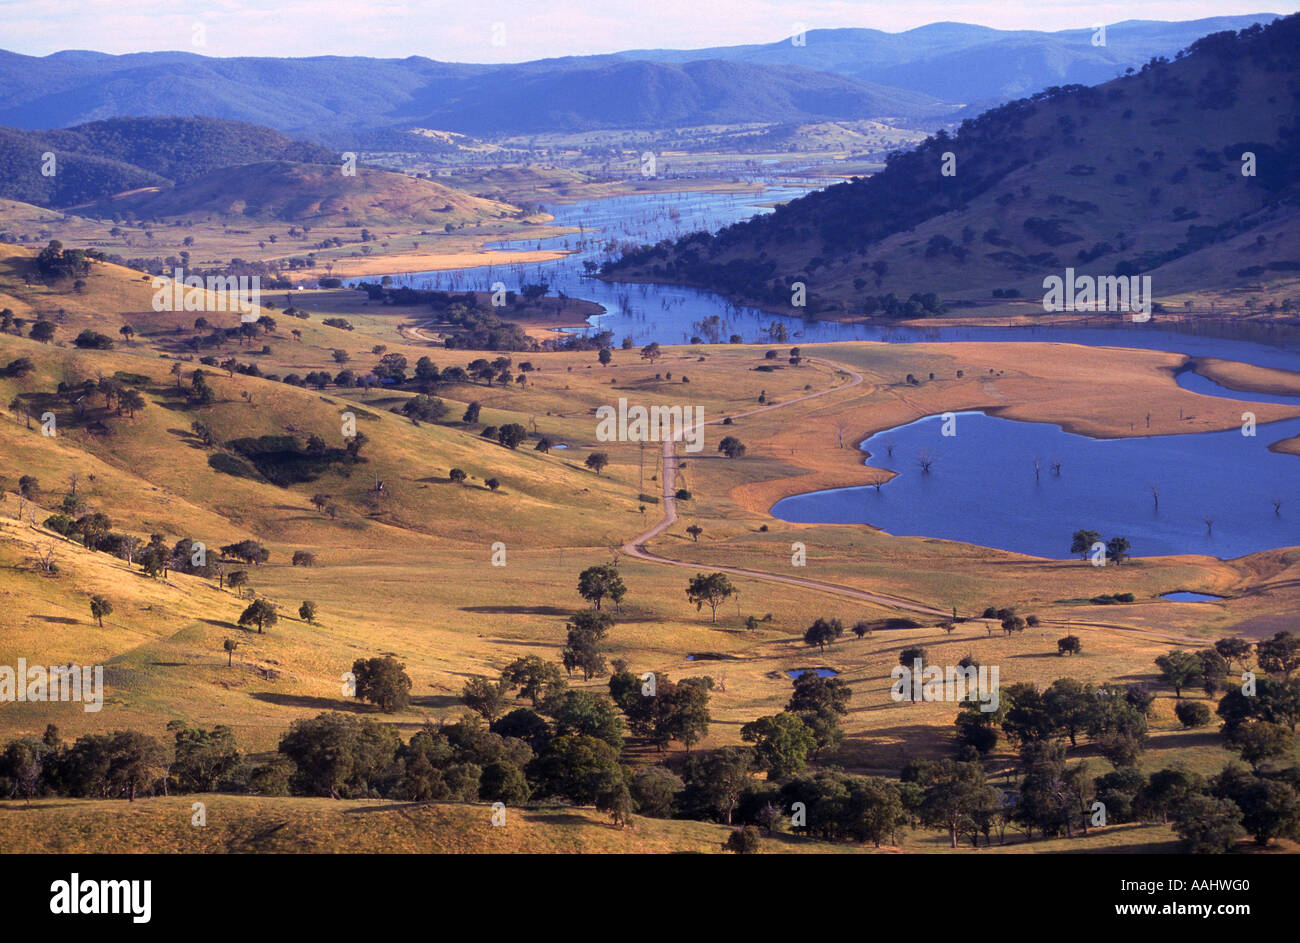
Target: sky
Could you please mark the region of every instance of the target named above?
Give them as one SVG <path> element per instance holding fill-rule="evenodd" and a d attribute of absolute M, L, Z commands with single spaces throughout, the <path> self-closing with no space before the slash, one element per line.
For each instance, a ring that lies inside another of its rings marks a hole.
<path fill-rule="evenodd" d="M 401 58 L 413 55 L 460 62 L 503 62 L 644 48 L 687 48 L 777 41 L 807 28 L 864 27 L 896 32 L 938 21 L 975 23 L 1002 29 L 1054 30 L 1083 28 L 1130 19 L 1182 20 L 1270 11 L 1287 14 L 1298 9 L 1295 0 L 1129 0 L 1125 2 L 1084 2 L 1080 0 L 1026 0 L 1021 4 L 980 0 L 584 0 L 231 0 L 0 0 L 0 48 L 34 56 L 66 49 L 84 49 L 115 53 L 182 49 L 212 56 L 279 56 L 356 55 Z"/>

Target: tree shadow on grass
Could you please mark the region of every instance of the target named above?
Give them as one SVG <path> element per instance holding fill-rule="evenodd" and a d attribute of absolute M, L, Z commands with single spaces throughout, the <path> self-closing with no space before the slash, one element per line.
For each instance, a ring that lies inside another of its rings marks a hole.
<path fill-rule="evenodd" d="M 483 614 L 527 614 L 557 616 L 570 616 L 573 610 L 550 606 L 495 605 L 494 605 L 492 606 L 479 606 L 461 607 L 460 611 Z"/>
<path fill-rule="evenodd" d="M 1036 853 L 1045 854 L 1094 855 L 1105 854 L 1172 854 L 1179 851 L 1179 842 L 1175 840 L 1153 843 L 1135 842 L 1131 844 L 1084 847 L 1072 847 L 1072 842 L 1066 842 L 1066 848 L 1040 850 Z M 1024 845 L 1032 845 L 1027 841 Z"/>
<path fill-rule="evenodd" d="M 201 618 L 199 621 L 214 627 L 231 631 L 242 632 L 249 631 L 248 629 L 231 622 L 213 619 Z"/>
<path fill-rule="evenodd" d="M 50 623 L 66 625 L 81 625 L 80 620 L 72 618 L 34 614 L 29 614 L 28 618 L 41 620 Z"/>
<path fill-rule="evenodd" d="M 951 736 L 947 729 L 937 728 L 925 723 L 912 723 L 900 716 L 898 724 L 845 735 L 839 749 L 834 753 L 820 758 L 822 762 L 835 762 L 851 770 L 856 767 L 869 767 L 875 769 L 901 769 L 910 758 L 921 757 L 932 759 L 942 759 L 951 755 L 952 747 Z"/>
<path fill-rule="evenodd" d="M 574 812 L 557 811 L 530 813 L 528 817 L 530 821 L 546 824 L 565 826 L 572 825 L 591 825 L 589 818 Z"/>
<path fill-rule="evenodd" d="M 410 707 L 432 709 L 455 707 L 462 704 L 460 696 L 448 694 L 437 694 L 435 695 L 411 696 L 409 700 Z"/>
<path fill-rule="evenodd" d="M 334 711 L 361 714 L 370 714 L 379 713 L 378 707 L 351 699 L 341 698 L 332 698 L 286 694 L 274 692 L 256 692 L 251 695 L 254 699 L 279 706 L 305 708 L 321 711 Z"/>
<path fill-rule="evenodd" d="M 485 641 L 494 643 L 503 644 L 519 647 L 532 647 L 553 650 L 555 645 L 554 640 L 525 640 L 514 638 L 495 636 L 481 636 Z M 472 677 L 477 672 L 457 672 L 460 677 Z"/>
<path fill-rule="evenodd" d="M 1149 736 L 1145 745 L 1147 750 L 1159 749 L 1167 747 L 1190 748 L 1221 747 L 1228 748 L 1223 737 L 1214 727 L 1194 733 L 1182 733 L 1170 732 Z"/>
<path fill-rule="evenodd" d="M 809 836 L 783 832 L 768 832 L 764 829 L 761 836 L 764 843 L 795 847 L 811 845 L 823 845 L 828 843 L 824 841 Z M 875 845 L 847 841 L 840 843 L 830 843 L 840 845 L 846 852 L 859 848 L 865 847 L 874 848 Z"/>
<path fill-rule="evenodd" d="M 30 804 L 24 799 L 20 797 L 6 797 L 0 798 L 0 811 L 12 812 L 25 811 L 35 813 L 55 809 L 74 809 L 85 808 L 81 803 L 85 800 L 69 800 L 54 802 L 45 799 L 39 800 L 37 804 Z"/>
<path fill-rule="evenodd" d="M 193 432 L 177 428 L 170 428 L 165 430 L 179 439 L 193 449 L 204 452 L 207 448 L 199 438 Z"/>
<path fill-rule="evenodd" d="M 425 802 L 398 802 L 341 809 L 342 814 L 351 815 L 412 810 L 434 805 L 449 805 L 450 803 L 437 801 Z"/>
<path fill-rule="evenodd" d="M 263 827 L 251 828 L 242 826 L 226 839 L 226 850 L 230 853 L 254 853 L 272 850 L 263 844 L 278 838 L 280 832 L 289 826 L 290 822 L 278 822 Z"/>

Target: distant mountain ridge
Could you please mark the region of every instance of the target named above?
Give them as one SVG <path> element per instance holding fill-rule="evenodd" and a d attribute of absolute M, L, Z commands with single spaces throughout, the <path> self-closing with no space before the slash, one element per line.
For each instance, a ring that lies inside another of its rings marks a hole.
<path fill-rule="evenodd" d="M 941 131 L 916 148 L 891 156 L 884 172 L 820 190 L 714 234 L 700 233 L 628 252 L 604 271 L 613 278 L 681 283 L 718 291 L 733 298 L 788 310 L 795 282 L 805 285 L 808 314 L 916 316 L 917 312 L 892 303 L 916 294 L 988 298 L 992 289 L 1030 298 L 1045 277 L 1071 267 L 1099 275 L 1153 274 L 1157 294 L 1198 287 L 1241 289 L 1300 273 L 1300 56 L 1300 13 L 1270 25 L 1212 34 L 1194 42 L 1185 56 L 1154 59 L 1135 74 L 1098 86 L 1054 87 L 994 109 L 962 124 L 955 136 Z"/>
<path fill-rule="evenodd" d="M 893 116 L 930 120 L 952 112 L 953 107 L 921 93 L 883 87 L 817 70 L 714 61 L 668 64 L 594 57 L 500 66 L 449 64 L 416 57 L 402 60 L 327 57 L 308 59 L 210 59 L 186 53 L 154 53 L 119 56 L 67 52 L 37 59 L 0 51 L 0 124 L 21 128 L 57 127 L 117 115 L 199 114 L 266 125 L 297 136 L 343 144 L 361 139 L 367 131 L 416 126 L 484 136 L 554 131 Z"/>
<path fill-rule="evenodd" d="M 1001 100 L 1063 83 L 1095 84 L 1158 55 L 1170 55 L 1203 34 L 1274 19 L 1273 13 L 1174 23 L 1131 21 L 1107 27 L 1106 46 L 1093 46 L 1091 28 L 1059 32 L 1003 31 L 968 24 L 938 23 L 896 34 L 854 29 L 811 30 L 803 47 L 789 42 L 695 50 L 649 50 L 498 65 L 447 63 L 416 56 L 398 60 L 354 57 L 274 58 L 209 58 L 181 51 L 114 55 L 75 50 L 34 58 L 0 50 L 0 124 L 27 129 L 68 126 L 111 117 L 198 114 L 265 125 L 293 135 L 342 146 L 363 140 L 368 132 L 418 126 L 489 137 L 536 132 L 897 117 L 933 125 L 964 103 Z"/>
<path fill-rule="evenodd" d="M 1132 20 L 1106 25 L 1103 44 L 1094 44 L 1099 35 L 1094 27 L 1051 32 L 1006 30 L 955 22 L 939 22 L 898 33 L 852 28 L 807 30 L 801 46 L 788 39 L 766 44 L 684 50 L 636 50 L 617 54 L 624 58 L 668 62 L 706 58 L 769 65 L 799 65 L 864 81 L 924 93 L 948 102 L 962 103 L 1020 97 L 1054 85 L 1077 84 L 1094 85 L 1114 78 L 1127 67 L 1137 67 L 1154 56 L 1169 56 L 1210 32 L 1241 29 L 1278 18 L 1280 14 L 1262 13 L 1175 22 Z"/>

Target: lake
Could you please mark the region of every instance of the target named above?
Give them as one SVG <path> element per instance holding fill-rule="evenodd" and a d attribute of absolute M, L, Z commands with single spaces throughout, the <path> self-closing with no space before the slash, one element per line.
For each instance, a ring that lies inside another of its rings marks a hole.
<path fill-rule="evenodd" d="M 891 533 L 934 536 L 1052 558 L 1067 557 L 1073 531 L 1084 527 L 1130 538 L 1134 555 L 1198 553 L 1228 558 L 1263 549 L 1300 544 L 1300 497 L 1292 501 L 1300 466 L 1295 457 L 1267 452 L 1267 444 L 1300 432 L 1300 420 L 1260 426 L 1255 438 L 1237 432 L 1095 441 L 1045 424 L 1021 423 L 966 412 L 959 417 L 957 438 L 940 438 L 938 416 L 879 434 L 863 443 L 875 464 L 901 473 L 884 488 L 845 489 L 787 498 L 771 509 L 774 516 L 789 521 L 869 523 Z M 713 293 L 678 286 L 609 284 L 586 276 L 585 262 L 599 264 L 624 243 L 642 244 L 724 226 L 770 210 L 765 204 L 795 198 L 813 187 L 785 182 L 758 193 L 699 193 L 632 195 L 548 206 L 558 225 L 580 227 L 582 232 L 540 240 L 514 240 L 498 244 L 508 250 L 557 248 L 575 250 L 569 257 L 545 263 L 503 265 L 393 276 L 397 284 L 446 290 L 487 290 L 497 280 L 513 288 L 532 281 L 600 304 L 604 310 L 586 330 L 609 329 L 617 341 L 681 343 L 695 336 L 722 343 L 735 333 L 750 343 L 766 341 L 765 328 L 776 320 L 786 325 L 792 344 L 861 340 L 892 342 L 1057 342 L 1173 351 L 1191 356 L 1215 357 L 1300 372 L 1300 348 L 1294 328 L 1215 321 L 1185 324 L 1120 320 L 1096 326 L 963 327 L 934 324 L 916 327 L 807 321 L 736 305 Z M 1300 403 L 1300 398 L 1235 392 L 1188 370 L 1176 379 L 1188 391 L 1249 401 Z M 914 455 L 922 447 L 937 455 L 931 474 L 921 474 Z M 1035 479 L 1033 457 L 1063 462 L 1059 477 L 1048 467 Z M 895 459 L 885 458 L 884 440 L 896 441 Z M 1282 514 L 1274 514 L 1273 499 L 1283 499 Z M 1159 488 L 1159 508 L 1152 499 L 1151 484 Z"/>
<path fill-rule="evenodd" d="M 1130 539 L 1133 555 L 1207 554 L 1226 559 L 1261 550 L 1300 544 L 1300 497 L 1296 497 L 1300 466 L 1296 457 L 1267 451 L 1268 444 L 1300 432 L 1300 418 L 1258 426 L 1254 437 L 1243 436 L 1239 429 L 1213 433 L 1103 440 L 1070 433 L 1055 425 L 1012 421 L 975 412 L 956 413 L 955 436 L 941 436 L 942 417 L 933 416 L 871 436 L 860 446 L 871 455 L 868 464 L 898 472 L 898 476 L 883 486 L 837 489 L 784 498 L 770 510 L 774 517 L 795 523 L 866 523 L 895 535 L 938 537 L 1048 558 L 1068 558 L 1073 532 L 1084 528 Z M 923 472 L 916 458 L 923 451 L 934 457 L 930 473 Z M 1281 514 L 1274 513 L 1273 499 L 1282 499 Z M 1042 471 L 1035 475 L 1034 458 L 1042 458 Z M 1060 460 L 1062 469 L 1057 475 L 1049 463 Z M 1158 507 L 1150 489 L 1154 483 L 1159 493 Z"/>
<path fill-rule="evenodd" d="M 558 225 L 581 228 L 582 232 L 544 239 L 517 239 L 492 244 L 504 250 L 566 249 L 574 254 L 550 262 L 473 267 L 459 270 L 392 275 L 394 283 L 418 288 L 448 290 L 487 290 L 498 280 L 512 289 L 526 283 L 546 282 L 552 290 L 599 303 L 606 313 L 593 317 L 587 330 L 610 329 L 617 343 L 629 336 L 638 347 L 655 340 L 663 344 L 687 343 L 692 336 L 725 343 L 733 333 L 752 343 L 767 342 L 766 328 L 776 321 L 785 325 L 792 344 L 862 340 L 898 343 L 941 342 L 1050 342 L 1163 350 L 1195 356 L 1216 357 L 1300 372 L 1300 330 L 1257 323 L 1202 322 L 1190 324 L 1162 323 L 1159 313 L 1143 324 L 1121 319 L 1094 326 L 976 326 L 849 324 L 778 315 L 733 303 L 713 293 L 680 286 L 608 283 L 587 276 L 584 262 L 598 264 L 616 253 L 618 245 L 651 243 L 701 230 L 716 231 L 726 225 L 771 211 L 770 204 L 793 199 L 816 188 L 809 182 L 798 186 L 776 180 L 763 193 L 664 193 L 610 197 L 546 206 Z M 1242 394 L 1239 398 L 1271 401 L 1267 397 Z M 1196 384 L 1194 373 L 1179 382 Z"/>

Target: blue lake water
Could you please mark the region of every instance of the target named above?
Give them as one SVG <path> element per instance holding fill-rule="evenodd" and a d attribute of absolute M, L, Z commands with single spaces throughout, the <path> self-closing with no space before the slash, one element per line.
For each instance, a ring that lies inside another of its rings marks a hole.
<path fill-rule="evenodd" d="M 734 333 L 751 343 L 767 342 L 766 328 L 775 322 L 785 324 L 792 344 L 860 340 L 901 343 L 940 342 L 1038 341 L 1165 350 L 1196 356 L 1216 357 L 1300 372 L 1300 330 L 1279 326 L 1209 322 L 1174 324 L 1156 314 L 1145 324 L 1119 318 L 1085 326 L 907 326 L 811 321 L 791 315 L 784 316 L 733 303 L 713 293 L 680 286 L 608 283 L 587 276 L 584 262 L 598 264 L 618 254 L 620 245 L 652 243 L 702 230 L 712 231 L 771 210 L 768 204 L 790 200 L 815 188 L 811 181 L 799 186 L 782 180 L 760 193 L 697 193 L 633 195 L 546 206 L 558 225 L 581 228 L 581 232 L 544 239 L 516 239 L 496 244 L 505 250 L 566 249 L 573 254 L 550 262 L 473 267 L 460 270 L 393 275 L 395 284 L 446 290 L 488 290 L 497 280 L 514 289 L 525 283 L 546 282 L 554 291 L 600 303 L 606 313 L 593 317 L 590 329 L 610 329 L 617 341 L 629 336 L 639 346 L 656 340 L 663 344 L 684 343 L 694 336 L 725 343 Z M 1244 393 L 1239 398 L 1272 401 Z"/>
<path fill-rule="evenodd" d="M 1263 549 L 1300 544 L 1299 460 L 1267 451 L 1267 444 L 1300 432 L 1300 420 L 1260 426 L 1252 439 L 1235 430 L 1220 433 L 1098 441 L 1067 433 L 1057 427 L 962 414 L 957 438 L 940 438 L 937 416 L 871 437 L 863 447 L 876 454 L 870 463 L 901 472 L 889 485 L 789 497 L 772 508 L 775 516 L 791 521 L 869 523 L 891 533 L 941 537 L 1053 558 L 1067 557 L 1072 531 L 1083 527 L 1130 538 L 1134 556 L 1197 552 L 1227 558 Z M 631 195 L 547 207 L 559 223 L 582 231 L 542 240 L 517 239 L 500 244 L 507 250 L 562 248 L 574 253 L 560 260 L 393 276 L 396 284 L 457 291 L 544 282 L 558 292 L 595 301 L 605 309 L 586 330 L 609 329 L 617 341 L 682 343 L 697 335 L 710 342 L 725 342 L 735 333 L 748 342 L 766 342 L 765 328 L 777 320 L 787 327 L 791 344 L 861 340 L 889 342 L 1051 342 L 1163 350 L 1199 357 L 1215 357 L 1300 372 L 1300 331 L 1280 326 L 1214 321 L 1178 325 L 1156 314 L 1144 324 L 1118 318 L 1088 326 L 971 327 L 930 324 L 917 327 L 808 321 L 737 305 L 713 293 L 675 286 L 608 283 L 588 277 L 584 263 L 599 264 L 627 244 L 642 244 L 724 226 L 770 210 L 765 204 L 791 199 L 814 187 L 784 182 L 758 194 L 710 193 Z M 1177 377 L 1180 386 L 1196 393 L 1249 401 L 1300 404 L 1300 398 L 1236 392 L 1188 370 Z M 936 454 L 932 472 L 922 475 L 914 457 L 920 447 Z M 1033 457 L 1042 457 L 1045 468 L 1035 481 Z M 894 459 L 885 457 L 884 440 L 896 442 Z M 1063 463 L 1058 477 L 1048 463 L 1058 459 Z M 1281 514 L 1274 514 L 1273 499 L 1283 500 Z M 1159 489 L 1159 506 L 1152 500 L 1151 484 Z"/>
<path fill-rule="evenodd" d="M 885 486 L 838 489 L 785 498 L 771 509 L 776 518 L 793 522 L 864 523 L 896 535 L 939 537 L 1049 558 L 1067 558 L 1074 530 L 1085 529 L 1128 538 L 1135 557 L 1193 553 L 1229 558 L 1265 549 L 1300 544 L 1300 459 L 1267 451 L 1269 443 L 1300 433 L 1300 418 L 1259 426 L 1253 438 L 1236 429 L 1216 433 L 1100 440 L 1069 433 L 1054 425 L 1012 421 L 975 412 L 956 413 L 955 436 L 942 436 L 942 417 L 934 416 L 876 434 L 861 444 L 873 464 L 899 473 Z M 923 472 L 916 457 L 924 451 L 934 459 L 929 473 Z M 1035 477 L 1034 458 L 1042 459 L 1042 471 Z M 1272 500 L 1282 499 L 1281 514 L 1275 513 Z M 1151 484 L 1159 490 L 1159 504 L 1152 499 Z M 1059 476 L 1049 463 L 1060 460 Z"/>
<path fill-rule="evenodd" d="M 1200 394 L 1247 401 L 1279 404 L 1300 405 L 1300 396 L 1296 396 L 1253 392 L 1244 392 L 1233 390 L 1191 370 L 1184 370 L 1177 375 L 1177 380 L 1180 387 Z"/>
<path fill-rule="evenodd" d="M 786 671 L 787 676 L 792 679 L 796 679 L 807 673 L 813 673 L 820 677 L 827 678 L 838 676 L 838 672 L 832 669 L 824 667 L 817 667 L 815 668 L 809 668 L 791 669 Z"/>
<path fill-rule="evenodd" d="M 1179 591 L 1162 594 L 1161 598 L 1169 601 L 1180 602 L 1199 602 L 1218 601 L 1225 598 L 1217 595 L 1186 591 Z"/>

